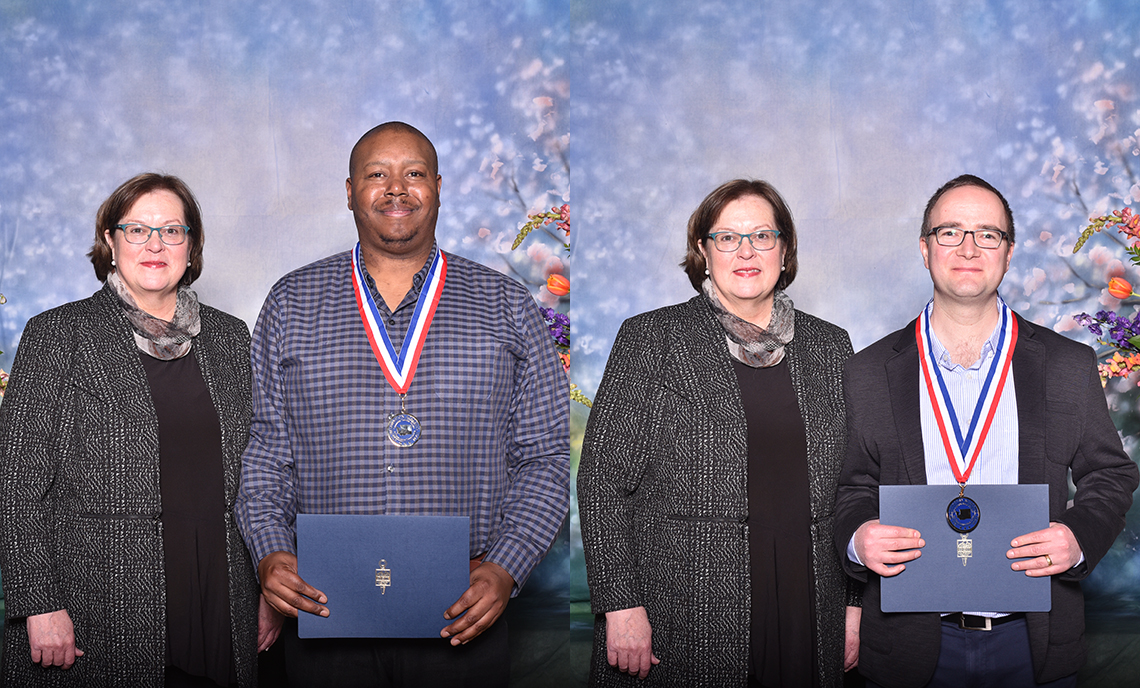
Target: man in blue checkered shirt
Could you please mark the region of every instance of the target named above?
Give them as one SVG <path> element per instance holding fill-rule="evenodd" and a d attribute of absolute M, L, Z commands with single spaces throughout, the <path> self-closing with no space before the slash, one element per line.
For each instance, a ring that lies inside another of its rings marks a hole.
<path fill-rule="evenodd" d="M 281 637 L 290 681 L 298 685 L 505 685 L 508 677 L 506 631 L 496 620 L 554 541 L 568 508 L 568 402 L 565 377 L 540 313 L 527 290 L 501 274 L 455 255 L 443 253 L 447 269 L 440 271 L 435 234 L 441 184 L 435 148 L 421 132 L 404 123 L 390 121 L 364 134 L 351 153 L 346 190 L 359 237 L 357 280 L 352 252 L 336 254 L 282 277 L 267 297 L 253 334 L 254 412 L 236 511 L 241 530 L 256 562 L 265 598 L 279 613 L 296 618 L 298 611 L 328 616 L 327 597 L 297 575 L 294 524 L 296 513 L 463 515 L 470 516 L 471 587 L 442 615 L 454 621 L 440 632 L 446 640 L 299 640 L 288 624 Z M 396 355 L 409 360 L 418 349 L 418 363 L 407 376 L 382 366 L 383 333 L 387 334 Z M 420 329 L 437 293 L 438 301 L 423 337 L 404 337 Z M 385 420 L 404 410 L 411 422 L 390 424 Z M 374 326 L 365 325 L 370 294 Z"/>

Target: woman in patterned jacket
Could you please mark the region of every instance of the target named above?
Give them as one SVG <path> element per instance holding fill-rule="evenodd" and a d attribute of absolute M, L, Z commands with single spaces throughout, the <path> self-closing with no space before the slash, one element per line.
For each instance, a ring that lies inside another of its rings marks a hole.
<path fill-rule="evenodd" d="M 244 322 L 200 303 L 189 285 L 201 274 L 203 239 L 200 206 L 179 178 L 143 173 L 122 184 L 99 208 L 91 260 L 104 287 L 92 296 L 48 311 L 28 321 L 18 348 L 0 418 L 0 558 L 6 607 L 2 678 L 11 686 L 95 686 L 256 685 L 257 646 L 268 647 L 281 623 L 262 601 L 259 638 L 259 591 L 255 573 L 231 514 L 251 415 L 249 335 Z"/>
<path fill-rule="evenodd" d="M 831 540 L 834 497 L 846 441 L 841 369 L 853 351 L 846 331 L 795 309 L 784 291 L 797 273 L 796 235 L 791 213 L 777 191 L 764 181 L 734 180 L 711 192 L 690 217 L 684 267 L 698 295 L 686 302 L 627 319 L 617 336 L 587 426 L 578 476 L 578 499 L 592 607 L 597 616 L 590 684 L 600 686 L 840 686 L 857 659 L 858 595 L 844 576 Z"/>

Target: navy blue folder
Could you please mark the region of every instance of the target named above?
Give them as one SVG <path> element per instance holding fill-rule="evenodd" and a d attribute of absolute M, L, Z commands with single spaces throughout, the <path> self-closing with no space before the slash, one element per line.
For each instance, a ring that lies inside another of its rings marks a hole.
<path fill-rule="evenodd" d="M 1052 608 L 1049 577 L 1029 577 L 1022 571 L 1013 571 L 1005 555 L 1015 537 L 1048 527 L 1048 485 L 968 485 L 964 493 L 978 504 L 981 514 L 979 525 L 967 536 L 972 542 L 971 557 L 960 557 L 958 542 L 961 536 L 947 524 L 946 507 L 960 493 L 957 485 L 904 486 L 882 485 L 880 489 L 880 523 L 917 529 L 926 543 L 919 558 L 906 564 L 906 570 L 898 575 L 881 579 L 881 606 L 883 612 L 1009 612 L 1048 611 Z"/>
<path fill-rule="evenodd" d="M 299 637 L 304 638 L 341 637 L 439 637 L 440 630 L 450 623 L 442 615 L 470 587 L 469 517 L 374 515 L 328 515 L 298 514 L 296 521 L 298 573 L 305 581 L 327 595 L 328 618 L 303 612 L 299 614 Z"/>

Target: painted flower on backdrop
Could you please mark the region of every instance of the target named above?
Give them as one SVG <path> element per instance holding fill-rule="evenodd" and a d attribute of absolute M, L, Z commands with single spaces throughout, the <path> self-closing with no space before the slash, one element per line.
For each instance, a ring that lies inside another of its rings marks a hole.
<path fill-rule="evenodd" d="M 551 308 L 541 308 L 540 311 L 551 335 L 560 353 L 569 348 L 569 344 L 570 323 L 568 315 L 558 312 Z"/>
<path fill-rule="evenodd" d="M 1118 299 L 1123 300 L 1128 298 L 1134 295 L 1133 288 L 1131 284 L 1126 280 L 1120 277 L 1113 277 L 1109 282 L 1108 290 L 1109 294 Z"/>
<path fill-rule="evenodd" d="M 1106 349 L 1097 356 L 1106 360 L 1098 365 L 1102 384 L 1115 377 L 1127 377 L 1140 370 L 1140 309 L 1133 307 L 1131 316 L 1111 310 L 1099 310 L 1093 315 L 1084 312 L 1073 316 L 1078 324 L 1088 329 Z M 1090 218 L 1090 222 L 1076 242 L 1072 253 L 1078 252 L 1093 235 L 1106 229 L 1114 229 L 1125 238 L 1120 240 L 1133 266 L 1140 266 L 1140 216 L 1126 207 L 1107 214 Z M 1120 276 L 1112 276 L 1106 289 L 1107 294 L 1124 305 L 1131 299 L 1137 296 L 1130 281 Z"/>
<path fill-rule="evenodd" d="M 542 227 L 546 232 L 561 242 L 567 251 L 571 248 L 568 243 L 545 227 L 554 222 L 556 228 L 564 232 L 566 239 L 570 233 L 570 225 L 569 204 L 564 204 L 559 207 L 553 207 L 547 212 L 528 214 L 528 221 L 521 226 L 517 236 L 512 245 L 512 250 L 517 249 L 532 231 Z"/>
<path fill-rule="evenodd" d="M 552 274 L 547 278 L 546 285 L 547 290 L 553 294 L 559 296 L 565 296 L 569 294 L 570 288 L 569 280 L 561 274 Z"/>
<path fill-rule="evenodd" d="M 547 274 L 545 282 L 539 288 L 535 298 L 543 305 L 540 310 L 554 343 L 568 381 L 571 400 L 578 402 L 590 407 L 593 403 L 570 379 L 570 318 L 565 312 L 559 312 L 556 308 L 570 292 L 570 279 L 563 274 L 565 263 L 558 257 L 551 255 L 547 247 L 534 243 L 526 250 L 531 259 L 544 264 L 543 270 Z M 519 248 L 535 230 L 542 230 L 548 237 L 557 240 L 569 253 L 570 212 L 568 203 L 539 213 L 528 213 L 528 220 L 521 226 L 512 246 L 512 250 Z M 550 229 L 551 224 L 565 236 L 560 236 Z"/>
<path fill-rule="evenodd" d="M 555 342 L 556 348 L 565 373 L 569 376 L 570 372 L 569 337 L 570 329 L 569 317 L 565 314 L 558 312 L 551 308 L 541 308 L 540 311 L 551 335 Z M 572 397 L 579 401 L 574 395 L 572 390 Z"/>

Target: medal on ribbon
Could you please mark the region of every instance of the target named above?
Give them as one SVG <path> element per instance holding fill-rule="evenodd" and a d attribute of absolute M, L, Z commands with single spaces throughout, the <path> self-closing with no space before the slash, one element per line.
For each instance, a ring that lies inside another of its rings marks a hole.
<path fill-rule="evenodd" d="M 413 446 L 421 436 L 422 427 L 419 420 L 405 409 L 406 392 L 410 387 L 426 337 L 440 299 L 446 276 L 446 260 L 441 250 L 437 250 L 416 303 L 411 322 L 398 355 L 389 337 L 365 278 L 365 269 L 361 255 L 361 247 L 359 241 L 352 253 L 354 291 L 357 304 L 371 348 L 388 382 L 400 396 L 400 410 L 387 415 L 386 436 L 397 447 Z"/>
<path fill-rule="evenodd" d="M 972 541 L 966 536 L 978 526 L 981 516 L 980 508 L 974 500 L 964 495 L 964 489 L 987 437 L 1011 366 L 1017 335 L 1017 323 L 1005 303 L 999 299 L 1000 323 L 997 349 L 989 366 L 980 395 L 964 435 L 941 372 L 930 345 L 930 328 L 929 317 L 932 301 L 917 319 L 915 336 L 919 351 L 921 375 L 931 403 L 944 450 L 960 489 L 959 495 L 947 506 L 947 521 L 949 526 L 961 536 L 958 542 L 958 555 L 964 566 L 972 555 Z"/>

